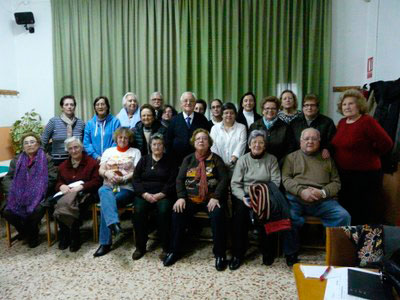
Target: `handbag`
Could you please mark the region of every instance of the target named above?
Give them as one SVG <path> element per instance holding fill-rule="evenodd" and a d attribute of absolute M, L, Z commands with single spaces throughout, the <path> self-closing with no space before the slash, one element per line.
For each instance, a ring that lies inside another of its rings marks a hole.
<path fill-rule="evenodd" d="M 400 294 L 400 248 L 393 253 L 391 257 L 383 262 L 382 269 L 383 282 L 393 287 L 396 291 L 399 296 Z"/>

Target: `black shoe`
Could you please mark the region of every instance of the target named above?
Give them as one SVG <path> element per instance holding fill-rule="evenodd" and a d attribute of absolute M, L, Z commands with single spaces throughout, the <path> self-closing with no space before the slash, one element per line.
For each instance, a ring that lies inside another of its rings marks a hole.
<path fill-rule="evenodd" d="M 100 245 L 98 249 L 96 251 L 93 256 L 95 257 L 99 257 L 105 255 L 109 252 L 110 252 L 111 248 L 111 245 Z"/>
<path fill-rule="evenodd" d="M 263 264 L 267 266 L 269 266 L 273 264 L 275 259 L 276 258 L 272 255 L 268 254 L 263 254 Z"/>
<path fill-rule="evenodd" d="M 37 247 L 40 243 L 39 238 L 37 237 L 33 237 L 35 238 L 29 239 L 28 244 L 29 248 L 33 248 Z"/>
<path fill-rule="evenodd" d="M 112 233 L 115 237 L 119 236 L 122 232 L 122 228 L 121 228 L 119 223 L 115 223 L 113 224 L 112 224 L 108 227 L 111 229 Z"/>
<path fill-rule="evenodd" d="M 69 247 L 70 252 L 77 252 L 80 248 L 81 244 L 80 239 L 80 234 L 79 225 L 78 223 L 74 223 L 71 229 L 70 234 L 70 249 Z"/>
<path fill-rule="evenodd" d="M 173 252 L 169 253 L 168 253 L 165 258 L 163 263 L 165 267 L 166 266 L 170 266 L 172 265 L 179 259 L 177 254 Z"/>
<path fill-rule="evenodd" d="M 73 240 L 72 240 L 70 245 L 69 247 L 69 251 L 72 252 L 76 252 L 80 249 L 81 245 L 80 241 L 79 239 L 75 239 Z"/>
<path fill-rule="evenodd" d="M 227 266 L 227 262 L 225 257 L 216 257 L 215 262 L 215 267 L 217 271 L 223 271 L 225 270 Z"/>
<path fill-rule="evenodd" d="M 297 253 L 294 253 L 296 254 L 286 255 L 286 262 L 287 266 L 291 267 L 295 264 L 299 262 L 299 261 Z"/>
<path fill-rule="evenodd" d="M 144 256 L 144 253 L 145 255 L 146 251 L 141 250 L 137 248 L 134 252 L 133 251 L 132 258 L 133 260 L 137 260 Z"/>
<path fill-rule="evenodd" d="M 242 262 L 242 259 L 238 257 L 233 256 L 229 264 L 229 269 L 232 270 L 237 270 L 240 266 Z"/>
<path fill-rule="evenodd" d="M 58 245 L 58 249 L 60 250 L 64 250 L 68 248 L 70 244 L 70 243 L 69 239 L 64 238 L 60 238 L 59 244 Z"/>

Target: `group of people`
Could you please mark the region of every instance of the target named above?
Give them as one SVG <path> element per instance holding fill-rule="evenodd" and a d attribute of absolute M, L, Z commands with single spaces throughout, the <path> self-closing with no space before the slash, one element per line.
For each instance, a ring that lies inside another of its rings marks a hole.
<path fill-rule="evenodd" d="M 139 105 L 137 96 L 130 92 L 125 94 L 122 100 L 123 107 L 116 117 L 111 114 L 109 100 L 103 96 L 97 97 L 93 104 L 95 116 L 85 124 L 75 116 L 76 100 L 72 95 L 62 97 L 60 103 L 62 114 L 49 121 L 41 137 L 29 132 L 20 139 L 24 150 L 11 161 L 9 172 L 1 183 L 7 200 L 2 215 L 18 230 L 18 238 L 27 240 L 30 247 L 38 246 L 38 225 L 44 213 L 45 205 L 54 206 L 54 216 L 60 224 L 59 249 L 79 250 L 81 244 L 79 230 L 82 220 L 81 211 L 90 204 L 99 201 L 101 209 L 99 247 L 93 255 L 98 258 L 112 250 L 112 239 L 123 233 L 117 209 L 127 205 L 134 205 L 133 221 L 136 239 L 136 248 L 132 255 L 133 261 L 145 256 L 152 211 L 156 211 L 156 225 L 163 250 L 161 256 L 165 267 L 174 264 L 183 254 L 185 234 L 193 215 L 199 211 L 207 211 L 211 225 L 216 269 L 222 272 L 228 265 L 231 270 L 237 270 L 243 262 L 248 244 L 248 231 L 253 226 L 258 233 L 263 263 L 270 266 L 275 260 L 277 232 L 281 232 L 287 265 L 291 266 L 298 261 L 299 244 L 299 230 L 304 223 L 304 215 L 318 216 L 326 227 L 382 222 L 379 197 L 382 181 L 380 156 L 392 150 L 393 142 L 376 120 L 366 114 L 366 100 L 358 90 L 348 90 L 341 95 L 337 110 L 345 116 L 336 127 L 330 118 L 319 113 L 319 97 L 311 94 L 304 97 L 301 111 L 297 110 L 298 103 L 296 95 L 291 90 L 284 90 L 279 97 L 269 96 L 261 101 L 261 116 L 256 111 L 256 96 L 252 93 L 246 93 L 240 98 L 238 110 L 234 104 L 215 99 L 210 102 L 210 121 L 204 115 L 208 104 L 190 92 L 184 92 L 180 99 L 181 111 L 179 115 L 172 106 L 164 105 L 162 94 L 157 91 L 150 95 L 149 104 Z M 226 242 L 228 229 L 232 235 L 232 258 L 228 261 L 226 257 Z M 227 227 L 226 217 L 232 213 L 232 227 Z"/>

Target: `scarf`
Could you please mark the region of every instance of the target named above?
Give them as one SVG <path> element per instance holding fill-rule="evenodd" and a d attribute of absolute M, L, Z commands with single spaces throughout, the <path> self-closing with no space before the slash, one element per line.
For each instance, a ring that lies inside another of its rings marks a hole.
<path fill-rule="evenodd" d="M 16 163 L 15 172 L 8 197 L 6 209 L 23 218 L 28 217 L 36 208 L 45 196 L 48 185 L 48 168 L 46 155 L 43 149 L 39 147 L 37 154 L 33 160 L 30 169 L 28 166 L 29 162 L 29 158 L 27 154 L 23 152 L 19 157 Z"/>
<path fill-rule="evenodd" d="M 71 119 L 67 117 L 63 112 L 60 116 L 61 120 L 67 124 L 67 138 L 72 137 L 73 133 L 73 127 L 77 120 L 77 118 L 75 116 Z"/>
<path fill-rule="evenodd" d="M 208 150 L 204 155 L 200 155 L 196 150 L 195 154 L 195 158 L 199 161 L 199 164 L 196 171 L 196 175 L 195 179 L 198 180 L 200 179 L 199 194 L 199 196 L 202 202 L 205 201 L 206 197 L 208 193 L 208 187 L 206 171 L 205 162 L 206 158 L 211 154 L 210 150 Z"/>
<path fill-rule="evenodd" d="M 266 117 L 261 118 L 263 119 L 263 122 L 266 127 L 268 130 L 274 125 L 278 118 L 279 117 L 276 117 L 272 120 L 268 120 L 264 118 Z"/>
<path fill-rule="evenodd" d="M 126 152 L 130 147 L 129 143 L 126 147 L 122 148 L 117 145 L 117 150 L 120 152 Z"/>
<path fill-rule="evenodd" d="M 137 108 L 137 109 L 131 118 L 129 118 L 127 111 L 124 107 L 123 107 L 117 116 L 118 119 L 120 120 L 121 126 L 122 127 L 134 128 L 137 122 L 138 123 L 140 120 L 140 108 Z"/>

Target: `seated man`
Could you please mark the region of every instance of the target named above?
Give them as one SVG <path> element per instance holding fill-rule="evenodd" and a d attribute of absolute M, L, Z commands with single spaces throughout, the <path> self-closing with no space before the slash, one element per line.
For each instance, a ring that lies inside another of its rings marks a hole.
<path fill-rule="evenodd" d="M 300 145 L 301 149 L 291 153 L 287 156 L 284 162 L 282 172 L 283 184 L 287 192 L 286 196 L 289 201 L 293 230 L 292 236 L 289 247 L 291 254 L 286 256 L 287 264 L 291 265 L 297 262 L 297 257 L 299 246 L 298 230 L 305 222 L 304 215 L 315 216 L 321 218 L 322 222 L 325 227 L 333 227 L 350 225 L 351 218 L 349 214 L 337 201 L 337 195 L 340 189 L 340 180 L 337 169 L 332 158 L 323 159 L 320 149 L 320 134 L 318 130 L 313 128 L 307 128 L 302 131 L 300 141 Z"/>

